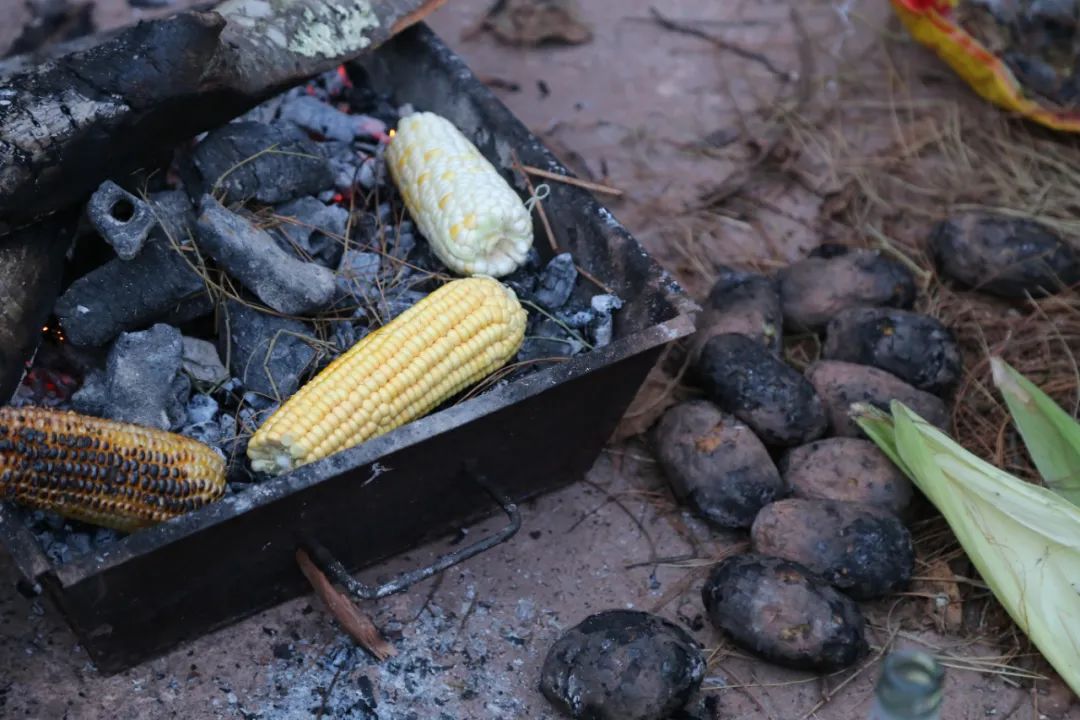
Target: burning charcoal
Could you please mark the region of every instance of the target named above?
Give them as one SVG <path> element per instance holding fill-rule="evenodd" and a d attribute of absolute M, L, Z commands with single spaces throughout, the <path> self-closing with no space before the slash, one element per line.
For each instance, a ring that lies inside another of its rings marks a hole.
<path fill-rule="evenodd" d="M 151 207 L 139 198 L 126 191 L 111 180 L 107 180 L 94 192 L 86 208 L 87 215 L 91 223 L 100 234 L 114 249 L 118 257 L 125 260 L 133 259 L 142 248 L 150 232 L 157 225 L 157 220 Z"/>
<path fill-rule="evenodd" d="M 537 303 L 549 310 L 554 311 L 563 307 L 569 299 L 574 289 L 578 274 L 572 256 L 568 253 L 563 253 L 556 256 L 549 262 L 540 275 L 539 286 L 533 293 Z"/>
<path fill-rule="evenodd" d="M 939 224 L 931 234 L 930 245 L 941 273 L 964 285 L 995 295 L 1008 298 L 1040 297 L 1057 292 L 1080 281 L 1080 261 L 1071 246 L 1050 228 L 1030 220 L 977 212 L 970 212 L 957 215 Z"/>
<path fill-rule="evenodd" d="M 297 391 L 302 375 L 315 359 L 315 350 L 301 338 L 314 336 L 314 329 L 304 323 L 260 312 L 232 299 L 225 303 L 227 332 L 219 332 L 220 353 L 228 358 L 232 374 L 240 379 L 248 390 L 273 398 L 287 398 Z M 227 349 L 223 344 L 227 342 L 232 344 Z"/>
<path fill-rule="evenodd" d="M 783 559 L 752 554 L 729 557 L 714 568 L 702 589 L 702 599 L 712 624 L 729 635 L 737 646 L 761 656 L 770 662 L 796 669 L 829 672 L 850 666 L 866 654 L 865 623 L 856 603 L 830 586 L 804 566 Z"/>
<path fill-rule="evenodd" d="M 757 340 L 738 334 L 721 334 L 713 337 L 702 348 L 696 370 L 708 397 L 720 407 L 749 425 L 764 443 L 775 446 L 791 446 L 805 443 L 824 434 L 828 424 L 824 405 L 811 383 Z"/>
<path fill-rule="evenodd" d="M 198 245 L 207 252 L 230 274 L 251 290 L 271 308 L 288 315 L 308 314 L 329 306 L 333 301 L 335 289 L 334 274 L 329 270 L 319 265 L 298 260 L 276 245 L 268 233 L 257 228 L 244 218 L 226 209 L 211 196 L 205 195 L 200 205 L 201 214 L 198 220 Z"/>
<path fill-rule="evenodd" d="M 212 447 L 216 447 L 221 442 L 223 435 L 220 425 L 213 421 L 207 421 L 205 422 L 195 423 L 185 426 L 180 430 L 180 434 Z"/>
<path fill-rule="evenodd" d="M 919 389 L 939 395 L 949 392 L 959 380 L 962 368 L 959 350 L 952 332 L 936 319 L 913 312 L 888 308 L 853 308 L 840 313 L 829 322 L 822 357 L 873 366 L 890 372 Z"/>
<path fill-rule="evenodd" d="M 352 323 L 348 321 L 339 321 L 332 323 L 334 343 L 339 352 L 344 352 L 353 346 L 357 342 L 359 338 Z"/>
<path fill-rule="evenodd" d="M 186 412 L 186 418 L 188 423 L 193 424 L 204 423 L 212 421 L 216 416 L 219 411 L 219 405 L 217 401 L 209 395 L 198 393 L 192 396 L 187 405 Z"/>
<path fill-rule="evenodd" d="M 594 347 L 604 347 L 610 344 L 614 331 L 614 322 L 612 313 L 622 307 L 623 303 L 621 299 L 614 295 L 605 294 L 592 297 L 590 304 L 591 308 L 595 315 L 589 324 L 589 328 Z"/>
<path fill-rule="evenodd" d="M 685 705 L 702 681 L 706 666 L 700 647 L 685 630 L 661 617 L 644 612 L 628 610 L 610 610 L 590 616 L 559 638 L 548 652 L 542 671 L 540 687 L 546 698 L 567 717 L 594 720 L 665 720 Z"/>
<path fill-rule="evenodd" d="M 775 502 L 762 509 L 753 523 L 751 534 L 754 552 L 797 562 L 822 575 L 825 580 L 856 599 L 870 599 L 884 596 L 901 588 L 910 580 L 914 565 L 914 553 L 910 534 L 899 519 L 887 511 L 873 506 L 837 501 L 790 498 Z"/>
<path fill-rule="evenodd" d="M 190 318 L 208 314 L 213 308 L 202 279 L 191 267 L 179 250 L 175 249 L 163 238 L 154 236 L 134 259 L 127 261 L 114 259 L 76 280 L 58 300 L 55 309 L 68 340 L 75 346 L 102 346 L 124 331 L 137 329 L 169 315 L 180 305 L 184 305 Z"/>
<path fill-rule="evenodd" d="M 337 205 L 328 206 L 312 197 L 305 197 L 277 207 L 275 213 L 282 218 L 292 218 L 294 222 L 286 221 L 278 228 L 279 245 L 284 249 L 294 253 L 299 250 L 301 259 L 309 259 L 329 268 L 336 268 L 340 262 L 345 244 L 344 236 L 349 218 L 349 211 Z"/>
<path fill-rule="evenodd" d="M 211 132 L 193 151 L 192 164 L 199 177 L 187 183 L 193 199 L 213 189 L 225 192 L 225 202 L 230 203 L 252 199 L 268 204 L 280 203 L 305 195 L 313 195 L 333 186 L 333 175 L 316 142 L 296 137 L 281 127 L 247 122 L 233 122 Z"/>
<path fill-rule="evenodd" d="M 102 416 L 106 399 L 107 383 L 105 372 L 100 370 L 95 370 L 86 374 L 79 390 L 72 395 L 72 406 L 76 412 L 94 416 Z"/>
<path fill-rule="evenodd" d="M 228 371 L 224 368 L 214 344 L 208 341 L 185 336 L 183 340 L 183 369 L 194 380 L 209 385 L 216 385 L 229 379 Z"/>
<path fill-rule="evenodd" d="M 806 371 L 806 377 L 814 386 L 825 405 L 833 434 L 846 437 L 862 437 L 862 432 L 856 423 L 849 417 L 850 407 L 856 403 L 868 403 L 888 412 L 890 400 L 899 400 L 929 422 L 939 427 L 946 428 L 949 416 L 947 407 L 941 399 L 929 393 L 916 389 L 890 373 L 876 368 L 839 361 L 825 360 L 813 363 Z"/>
<path fill-rule="evenodd" d="M 536 326 L 533 332 L 528 333 L 516 357 L 518 361 L 523 361 L 555 357 L 571 357 L 579 353 L 584 349 L 584 345 L 578 340 L 567 334 L 564 328 L 551 319 L 543 318 Z"/>
<path fill-rule="evenodd" d="M 343 256 L 336 279 L 339 297 L 354 298 L 361 298 L 369 295 L 374 287 L 379 274 L 382 260 L 380 254 L 364 252 L 358 252 L 350 250 Z"/>
<path fill-rule="evenodd" d="M 868 504 L 886 509 L 898 516 L 907 509 L 913 497 L 912 483 L 872 441 L 862 439 L 837 437 L 820 440 L 791 450 L 783 459 L 780 468 L 786 486 L 796 498 L 833 500 Z"/>
<path fill-rule="evenodd" d="M 910 307 L 914 301 L 916 290 L 913 276 L 904 265 L 876 251 L 849 249 L 842 246 L 830 245 L 820 252 L 781 270 L 777 277 L 784 320 L 794 328 L 820 329 L 838 312 L 849 307 L 882 305 L 905 308 Z"/>
<path fill-rule="evenodd" d="M 283 103 L 280 114 L 280 120 L 290 122 L 309 132 L 330 139 L 349 143 L 358 136 L 371 137 L 380 137 L 385 135 L 387 130 L 386 124 L 378 119 L 363 115 L 353 115 L 342 112 L 334 107 L 311 96 L 302 95 Z"/>
<path fill-rule="evenodd" d="M 723 528 L 749 528 L 761 508 L 783 493 L 783 485 L 779 474 L 767 450 L 748 427 L 733 417 L 726 415 L 708 401 L 696 400 L 679 404 L 667 411 L 656 428 L 653 444 L 661 467 L 680 501 L 687 503 L 708 522 Z"/>
<path fill-rule="evenodd" d="M 187 393 L 190 387 L 187 377 L 180 373 L 182 358 L 182 336 L 176 328 L 158 323 L 146 331 L 120 334 L 110 350 L 106 367 L 106 395 L 102 414 L 108 418 L 168 430 L 179 426 L 185 421 Z"/>
<path fill-rule="evenodd" d="M 697 331 L 692 340 L 692 352 L 696 357 L 707 341 L 718 334 L 735 333 L 749 337 L 779 357 L 782 347 L 782 314 L 780 300 L 776 283 L 771 279 L 755 273 L 742 272 L 726 267 L 721 267 L 718 278 L 703 305 L 703 310 L 698 319 Z"/>

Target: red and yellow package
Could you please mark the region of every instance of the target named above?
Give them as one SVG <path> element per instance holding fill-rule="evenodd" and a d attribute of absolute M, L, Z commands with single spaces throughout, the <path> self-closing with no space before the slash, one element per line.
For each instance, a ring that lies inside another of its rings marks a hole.
<path fill-rule="evenodd" d="M 932 49 L 982 97 L 997 105 L 1050 128 L 1070 132 L 1080 132 L 1080 110 L 1065 110 L 1029 97 L 1012 71 L 1000 58 L 991 52 L 956 21 L 956 8 L 965 0 L 891 0 L 893 7 L 912 36 L 920 43 Z"/>

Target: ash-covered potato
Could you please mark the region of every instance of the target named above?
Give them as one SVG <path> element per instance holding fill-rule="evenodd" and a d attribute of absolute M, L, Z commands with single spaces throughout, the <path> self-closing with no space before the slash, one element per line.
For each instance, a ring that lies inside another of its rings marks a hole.
<path fill-rule="evenodd" d="M 858 403 L 868 403 L 888 412 L 891 400 L 897 400 L 905 404 L 927 421 L 944 429 L 948 422 L 948 410 L 946 404 L 938 397 L 913 387 L 894 375 L 878 368 L 835 360 L 823 360 L 814 363 L 807 369 L 806 376 L 824 403 L 833 434 L 845 437 L 860 437 L 864 434 L 849 414 L 851 405 Z"/>
<path fill-rule="evenodd" d="M 592 615 L 560 637 L 549 651 L 543 666 L 540 687 L 546 698 L 568 717 L 590 720 L 665 720 L 684 705 L 701 684 L 706 665 L 699 646 L 682 628 L 658 616 L 639 611 L 611 610 Z"/>
<path fill-rule="evenodd" d="M 667 411 L 656 428 L 653 439 L 658 460 L 677 497 L 708 522 L 722 528 L 749 528 L 759 510 L 780 495 L 783 487 L 781 478 L 767 450 L 749 427 L 707 401 L 695 400 L 679 404 Z"/>
<path fill-rule="evenodd" d="M 966 212 L 954 216 L 938 224 L 930 235 L 930 246 L 939 269 L 945 275 L 969 287 L 1005 298 L 1023 298 L 1028 294 L 1037 297 L 1055 293 L 1080 281 L 1080 259 L 1070 245 L 1051 229 L 1034 221 L 983 212 Z"/>
<path fill-rule="evenodd" d="M 864 620 L 855 602 L 830 586 L 822 579 L 800 564 L 779 558 L 748 554 L 725 559 L 712 571 L 702 591 L 703 602 L 712 624 L 727 633 L 737 645 L 776 664 L 797 669 L 830 672 L 851 666 L 869 650 L 864 634 Z"/>
<path fill-rule="evenodd" d="M 751 531 L 752 546 L 755 552 L 797 562 L 819 574 L 828 582 L 856 599 L 869 599 L 883 596 L 905 585 L 911 578 L 914 560 L 911 536 L 900 520 L 889 512 L 874 506 L 838 501 L 789 498 L 769 504 L 758 514 Z"/>
<path fill-rule="evenodd" d="M 772 279 L 759 274 L 739 271 L 721 266 L 718 279 L 703 304 L 703 308 L 697 320 L 697 331 L 691 342 L 691 352 L 696 357 L 706 342 L 717 335 L 729 333 L 736 333 L 750 338 L 776 355 L 781 353 L 783 340 L 782 317 L 779 295 L 776 284 Z"/>
<path fill-rule="evenodd" d="M 914 302 L 916 288 L 913 276 L 903 264 L 876 251 L 856 249 L 830 245 L 816 253 L 781 270 L 777 275 L 784 321 L 790 327 L 817 330 L 821 328 L 835 315 L 846 308 L 860 306 L 886 306 L 908 308 Z"/>
<path fill-rule="evenodd" d="M 699 379 L 709 398 L 723 410 L 731 413 L 751 427 L 765 444 L 785 447 L 804 443 L 823 435 L 827 427 L 825 409 L 812 384 L 797 371 L 757 342 L 745 336 L 736 334 L 722 334 L 712 338 L 703 347 L 695 368 Z"/>
<path fill-rule="evenodd" d="M 962 369 L 960 353 L 953 333 L 938 320 L 918 313 L 886 307 L 864 307 L 845 310 L 836 315 L 827 325 L 827 335 L 822 354 L 824 358 L 872 366 L 888 371 L 916 388 L 938 395 L 949 393 L 960 379 Z"/>
<path fill-rule="evenodd" d="M 864 439 L 839 437 L 820 440 L 791 450 L 782 460 L 780 468 L 787 490 L 796 498 L 853 502 L 877 506 L 899 515 L 907 509 L 913 497 L 913 484 L 873 442 Z"/>

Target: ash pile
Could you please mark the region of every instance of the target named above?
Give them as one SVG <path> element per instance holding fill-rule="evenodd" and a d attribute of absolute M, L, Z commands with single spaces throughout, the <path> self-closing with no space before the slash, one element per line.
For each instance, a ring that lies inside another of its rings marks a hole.
<path fill-rule="evenodd" d="M 66 289 L 57 302 L 43 344 L 11 404 L 47 406 L 177 432 L 217 449 L 227 460 L 230 493 L 268 477 L 252 470 L 245 453 L 248 439 L 268 416 L 332 360 L 453 277 L 414 225 L 387 170 L 383 152 L 398 120 L 414 111 L 371 89 L 361 69 L 343 66 L 276 97 L 177 150 L 167 170 L 103 183 L 85 206 L 86 227 L 68 261 Z M 515 291 L 529 317 L 525 340 L 516 356 L 500 371 L 469 393 L 482 392 L 612 341 L 613 317 L 622 301 L 585 281 L 568 252 L 544 261 L 534 246 L 523 266 L 500 280 Z M 30 523 L 54 560 L 62 561 L 115 535 L 36 510 Z"/>

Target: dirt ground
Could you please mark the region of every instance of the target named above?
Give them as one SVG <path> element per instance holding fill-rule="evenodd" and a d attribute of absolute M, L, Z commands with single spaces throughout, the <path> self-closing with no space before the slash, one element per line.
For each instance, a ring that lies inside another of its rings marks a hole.
<path fill-rule="evenodd" d="M 879 653 L 886 647 L 920 644 L 937 652 L 949 666 L 944 717 L 953 720 L 1080 717 L 1080 709 L 1064 710 L 1045 682 L 1027 680 L 997 645 L 935 631 L 932 605 L 910 597 L 866 605 L 874 651 L 857 669 L 822 678 L 774 667 L 739 654 L 705 623 L 699 595 L 702 572 L 739 538 L 712 533 L 675 507 L 646 447 L 634 441 L 614 444 L 599 457 L 587 480 L 523 507 L 525 525 L 513 540 L 411 591 L 365 607 L 398 647 L 398 657 L 380 665 L 351 646 L 313 597 L 301 597 L 122 674 L 106 678 L 97 673 L 52 606 L 14 593 L 15 568 L 0 554 L 0 649 L 0 718 L 351 718 L 397 720 L 552 718 L 556 715 L 537 689 L 540 664 L 554 637 L 593 611 L 620 607 L 657 610 L 693 631 L 712 656 L 704 688 L 686 717 L 854 720 L 867 717 Z M 620 188 L 626 195 L 608 203 L 617 216 L 699 298 L 721 262 L 768 268 L 799 256 L 824 239 L 843 239 L 858 229 L 830 220 L 843 187 L 835 167 L 822 164 L 826 144 L 858 145 L 868 157 L 894 140 L 895 115 L 877 112 L 911 93 L 914 78 L 919 102 L 955 101 L 971 112 L 993 114 L 919 48 L 905 43 L 887 59 L 898 81 L 882 96 L 868 88 L 860 101 L 863 114 L 825 131 L 803 119 L 812 103 L 822 119 L 852 77 L 886 71 L 876 46 L 900 36 L 885 3 L 860 0 L 707 3 L 688 0 L 581 0 L 583 16 L 595 35 L 586 45 L 524 49 L 508 47 L 487 34 L 469 35 L 491 0 L 451 0 L 430 23 L 493 86 L 507 105 L 581 175 Z M 724 39 L 727 47 L 659 28 L 650 15 L 651 7 Z M 436 554 L 441 544 L 364 576 L 370 578 Z M 107 22 L 119 22 L 128 15 L 114 3 L 101 3 Z"/>

